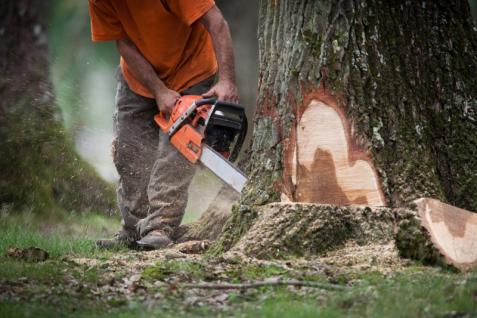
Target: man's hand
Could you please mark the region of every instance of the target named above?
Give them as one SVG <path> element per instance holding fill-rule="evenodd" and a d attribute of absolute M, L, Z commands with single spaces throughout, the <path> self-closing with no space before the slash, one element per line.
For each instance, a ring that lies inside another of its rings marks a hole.
<path fill-rule="evenodd" d="M 234 103 L 239 103 L 238 91 L 236 86 L 234 82 L 222 80 L 216 84 L 207 92 L 202 95 L 205 98 L 211 97 L 215 96 L 217 99 Z"/>
<path fill-rule="evenodd" d="M 170 114 L 172 111 L 178 99 L 181 97 L 179 93 L 173 90 L 171 90 L 165 87 L 162 88 L 158 89 L 157 89 L 154 94 L 157 106 L 160 112 L 164 113 L 165 114 Z"/>

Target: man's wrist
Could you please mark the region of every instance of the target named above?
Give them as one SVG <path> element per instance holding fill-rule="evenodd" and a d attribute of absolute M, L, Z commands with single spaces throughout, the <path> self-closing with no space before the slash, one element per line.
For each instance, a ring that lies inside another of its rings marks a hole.
<path fill-rule="evenodd" d="M 168 88 L 161 82 L 155 83 L 152 90 L 153 95 L 157 98 L 159 96 L 165 93 Z"/>
<path fill-rule="evenodd" d="M 237 84 L 235 84 L 235 80 L 234 76 L 229 76 L 231 75 L 225 76 L 223 76 L 219 75 L 219 78 L 218 82 L 226 83 L 234 86 Z"/>

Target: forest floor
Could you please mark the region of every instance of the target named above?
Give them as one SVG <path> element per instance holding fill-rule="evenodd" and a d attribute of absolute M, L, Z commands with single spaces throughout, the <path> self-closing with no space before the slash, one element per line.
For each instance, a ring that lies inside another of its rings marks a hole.
<path fill-rule="evenodd" d="M 119 226 L 119 220 L 98 215 L 61 215 L 37 217 L 27 213 L 18 215 L 3 211 L 0 215 L 0 317 L 147 317 L 151 316 L 172 317 L 209 316 L 226 317 L 365 317 L 477 317 L 477 271 L 466 273 L 426 266 L 399 258 L 392 244 L 362 247 L 350 242 L 342 249 L 317 258 L 299 258 L 277 261 L 262 261 L 227 253 L 221 257 L 212 257 L 205 254 L 192 254 L 197 246 L 183 245 L 160 251 L 140 252 L 123 249 L 111 252 L 100 251 L 94 248 L 94 239 L 114 234 Z M 11 252 L 29 247 L 36 247 L 50 254 L 47 260 L 39 261 L 32 257 L 19 256 Z M 243 289 L 219 289 L 224 283 L 242 284 L 264 282 L 271 286 Z M 314 286 L 273 286 L 278 282 L 288 282 L 292 280 L 309 283 Z M 205 283 L 212 289 L 199 288 Z"/>

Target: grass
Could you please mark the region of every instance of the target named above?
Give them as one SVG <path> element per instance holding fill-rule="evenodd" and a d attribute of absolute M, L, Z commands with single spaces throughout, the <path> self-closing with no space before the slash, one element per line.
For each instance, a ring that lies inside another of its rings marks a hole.
<path fill-rule="evenodd" d="M 151 281 L 163 280 L 173 275 L 180 275 L 185 276 L 189 279 L 204 279 L 204 269 L 202 265 L 198 263 L 191 262 L 177 261 L 171 260 L 167 260 L 162 262 L 159 262 L 154 266 L 147 267 L 142 274 L 142 278 Z"/>
<path fill-rule="evenodd" d="M 16 279 L 20 278 L 33 279 L 41 281 L 55 280 L 61 280 L 62 270 L 69 266 L 61 260 L 66 256 L 89 257 L 106 257 L 110 253 L 97 250 L 95 246 L 95 238 L 111 235 L 119 226 L 119 222 L 115 219 L 92 213 L 88 215 L 61 214 L 56 211 L 54 215 L 40 216 L 27 213 L 14 214 L 4 213 L 0 215 L 0 227 L 2 231 L 0 238 L 0 279 Z M 6 250 L 11 247 L 21 248 L 36 247 L 47 251 L 49 258 L 46 262 L 31 263 L 11 258 L 6 255 Z"/>
<path fill-rule="evenodd" d="M 395 273 L 387 274 L 346 269 L 334 277 L 336 283 L 351 287 L 344 291 L 324 291 L 317 289 L 305 288 L 293 290 L 285 287 L 265 287 L 244 292 L 238 291 L 224 291 L 209 295 L 213 297 L 225 293 L 226 302 L 224 306 L 196 305 L 187 305 L 191 290 L 174 289 L 170 291 L 167 286 L 153 287 L 156 281 L 167 281 L 172 278 L 185 282 L 222 280 L 236 283 L 273 277 L 292 278 L 310 280 L 327 280 L 323 273 L 308 274 L 298 269 L 290 270 L 271 265 L 264 266 L 239 264 L 225 265 L 206 258 L 197 262 L 184 259 L 158 261 L 154 266 L 148 266 L 141 270 L 141 281 L 148 286 L 144 293 L 132 294 L 127 297 L 111 292 L 111 296 L 99 298 L 93 291 L 106 287 L 106 274 L 114 274 L 118 282 L 129 273 L 118 271 L 105 263 L 112 254 L 95 250 L 93 242 L 95 238 L 111 235 L 118 227 L 118 221 L 97 214 L 85 215 L 55 215 L 39 217 L 27 213 L 0 216 L 1 234 L 0 241 L 0 317 L 148 317 L 152 316 L 169 317 L 229 317 L 343 317 L 477 317 L 477 270 L 469 273 L 456 273 L 442 269 L 426 267 L 417 264 Z M 32 263 L 5 257 L 4 252 L 9 246 L 24 247 L 34 246 L 44 249 L 50 253 L 51 258 L 46 262 Z M 64 259 L 72 257 L 85 257 L 98 260 L 98 265 L 73 265 Z M 6 293 L 4 287 L 25 289 L 16 293 Z M 85 287 L 79 289 L 70 283 L 75 280 Z M 218 266 L 224 266 L 218 271 L 219 278 L 215 277 L 213 271 Z M 162 293 L 159 298 L 151 297 L 157 292 Z M 133 253 L 130 257 L 139 257 Z M 2 286 L 7 281 L 11 283 Z"/>
<path fill-rule="evenodd" d="M 217 312 L 210 308 L 196 308 L 186 311 L 181 308 L 174 308 L 170 306 L 161 308 L 148 309 L 143 303 L 130 303 L 127 307 L 115 308 L 106 310 L 104 307 L 96 305 L 87 308 L 83 308 L 79 311 L 75 310 L 73 311 L 65 312 L 65 307 L 36 304 L 21 304 L 13 302 L 0 302 L 0 318 L 23 317 L 45 318 L 58 317 L 85 318 L 93 317 L 102 318 L 141 318 L 158 317 L 165 318 L 188 317 L 209 317 L 216 316 Z"/>
<path fill-rule="evenodd" d="M 472 279 L 456 279 L 450 275 L 437 276 L 420 275 L 416 277 L 412 275 L 402 274 L 388 281 L 384 280 L 376 285 L 356 287 L 346 292 L 322 293 L 318 291 L 313 291 L 303 295 L 298 295 L 283 288 L 274 289 L 266 288 L 260 290 L 254 299 L 248 299 L 238 296 L 235 302 L 236 306 L 223 310 L 219 310 L 207 307 L 186 309 L 181 305 L 180 300 L 170 306 L 149 308 L 146 304 L 139 303 L 109 310 L 99 307 L 83 307 L 80 311 L 67 313 L 69 317 L 86 317 L 92 315 L 98 317 L 142 317 L 159 316 L 163 317 L 194 316 L 202 317 L 217 316 L 256 317 L 287 317 L 294 318 L 319 317 L 473 317 L 477 315 L 476 305 L 477 289 L 475 274 Z M 38 304 L 19 305 L 18 303 L 2 303 L 0 307 L 0 317 L 26 317 L 30 316 L 41 317 L 57 316 L 59 309 L 52 306 L 42 306 Z"/>
<path fill-rule="evenodd" d="M 382 279 L 371 284 L 365 280 L 355 286 L 348 291 L 328 293 L 312 292 L 303 297 L 283 290 L 272 296 L 259 305 L 253 304 L 247 304 L 239 317 L 288 317 L 292 318 L 309 317 L 448 317 L 477 317 L 477 273 L 458 275 L 451 273 L 443 273 L 438 271 L 431 274 L 427 273 L 414 273 L 402 272 L 391 278 L 382 277 Z"/>
<path fill-rule="evenodd" d="M 167 260 L 165 261 L 159 262 L 152 266 L 145 268 L 142 274 L 143 278 L 150 281 L 163 280 L 175 275 L 179 275 L 186 279 L 195 280 L 212 280 L 214 279 L 213 275 L 210 275 L 209 270 L 203 264 L 195 262 L 190 262 L 178 260 Z M 288 278 L 287 271 L 281 268 L 272 265 L 268 266 L 259 266 L 246 265 L 242 266 L 236 266 L 231 269 L 224 271 L 223 276 L 229 277 L 231 283 L 239 283 L 245 280 L 259 280 L 274 276 L 279 276 Z M 309 280 L 317 280 L 315 279 L 308 279 Z"/>
<path fill-rule="evenodd" d="M 67 254 L 77 254 L 86 255 L 91 253 L 94 249 L 94 243 L 91 239 L 84 237 L 68 237 L 66 240 L 63 235 L 54 233 L 45 235 L 33 227 L 25 224 L 17 224 L 7 228 L 0 239 L 0 249 L 4 254 L 8 247 L 14 247 L 22 248 L 33 247 L 37 247 L 46 250 L 52 258 L 58 258 Z M 0 223 L 3 229 L 5 225 Z"/>
<path fill-rule="evenodd" d="M 99 238 L 113 235 L 119 228 L 119 220 L 102 215 L 93 213 L 84 215 L 60 213 L 56 211 L 51 215 L 35 215 L 27 212 L 14 214 L 3 211 L 0 215 L 0 228 L 2 228 L 2 234 L 0 237 L 0 252 L 3 256 L 7 248 L 12 247 L 26 248 L 33 246 L 46 250 L 52 258 L 57 258 L 69 254 L 90 255 L 95 252 L 94 245 L 94 241 Z"/>
<path fill-rule="evenodd" d="M 233 305 L 221 310 L 207 307 L 184 308 L 179 298 L 176 303 L 150 308 L 144 303 L 132 303 L 125 307 L 106 310 L 99 307 L 92 307 L 67 315 L 73 317 L 85 317 L 91 315 L 98 317 L 149 317 L 153 316 L 168 317 L 189 316 L 205 317 L 216 316 L 304 318 L 311 317 L 470 317 L 477 316 L 477 273 L 463 274 L 457 275 L 453 273 L 443 272 L 437 270 L 430 273 L 415 273 L 403 272 L 388 278 L 382 276 L 381 280 L 370 283 L 364 280 L 359 283 L 348 291 L 331 293 L 314 290 L 296 294 L 285 288 L 263 288 L 258 290 L 251 296 L 242 296 L 238 293 L 230 293 L 230 297 L 235 297 Z M 0 304 L 0 317 L 27 317 L 29 313 L 35 313 L 35 317 L 47 317 L 58 314 L 57 308 L 31 305 L 21 307 L 17 304 L 11 303 Z"/>

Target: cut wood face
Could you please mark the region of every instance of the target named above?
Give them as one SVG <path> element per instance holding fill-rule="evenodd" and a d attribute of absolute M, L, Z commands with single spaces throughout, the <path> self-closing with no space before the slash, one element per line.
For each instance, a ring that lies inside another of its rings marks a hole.
<path fill-rule="evenodd" d="M 352 144 L 345 116 L 336 107 L 317 100 L 312 100 L 302 115 L 296 127 L 296 141 L 290 164 L 291 180 L 294 186 L 294 200 L 300 202 L 323 203 L 342 205 L 359 204 L 374 206 L 384 206 L 384 201 L 373 165 L 367 155 Z"/>
<path fill-rule="evenodd" d="M 415 201 L 418 208 L 418 212 L 421 218 L 423 226 L 428 230 L 432 241 L 436 247 L 445 257 L 448 262 L 458 268 L 467 269 L 477 265 L 477 214 L 472 212 L 449 205 L 434 199 L 427 198 L 423 198 Z"/>

